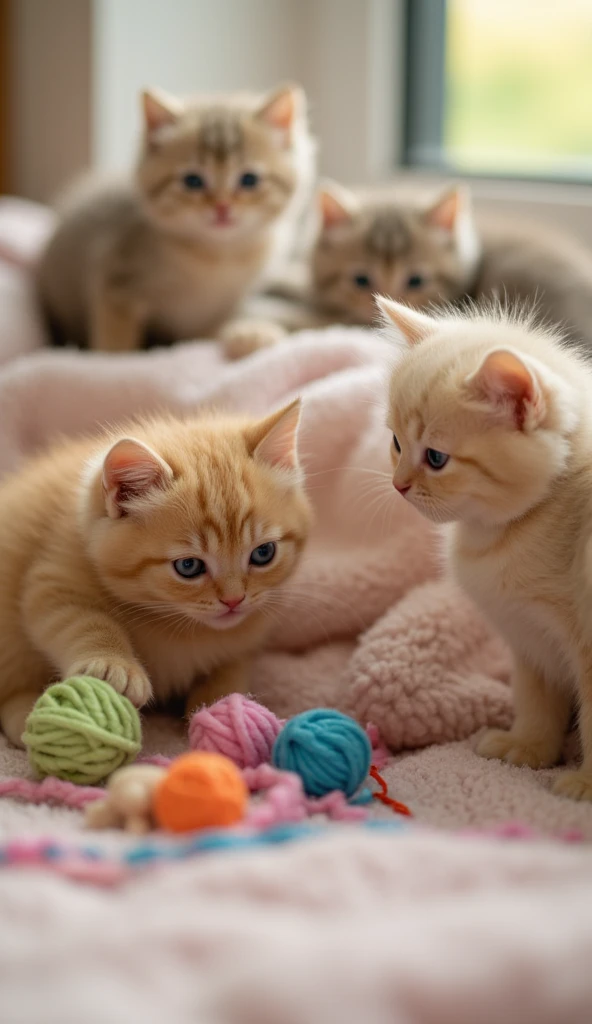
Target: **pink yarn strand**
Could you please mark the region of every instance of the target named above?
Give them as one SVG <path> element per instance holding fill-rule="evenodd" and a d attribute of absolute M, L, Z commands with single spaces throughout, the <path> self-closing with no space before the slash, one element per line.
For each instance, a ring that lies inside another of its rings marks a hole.
<path fill-rule="evenodd" d="M 366 727 L 366 732 L 372 747 L 372 763 L 379 770 L 386 765 L 391 756 L 391 753 L 385 744 L 376 725 L 369 723 Z"/>
<path fill-rule="evenodd" d="M 32 781 L 16 777 L 10 778 L 0 781 L 0 796 L 14 797 L 34 804 L 51 803 L 57 803 L 76 809 L 80 809 L 104 796 L 106 790 L 96 787 L 88 787 L 82 786 L 50 776 L 39 782 Z"/>
<path fill-rule="evenodd" d="M 342 792 L 335 791 L 320 798 L 310 798 L 305 795 L 301 779 L 297 774 L 278 770 L 267 763 L 254 769 L 244 769 L 243 778 L 252 793 L 265 791 L 267 795 L 265 802 L 251 807 L 245 823 L 251 827 L 264 828 L 279 824 L 299 822 L 315 814 L 324 814 L 332 820 L 341 821 L 356 821 L 365 820 L 368 816 L 368 810 L 363 807 L 350 805 Z"/>

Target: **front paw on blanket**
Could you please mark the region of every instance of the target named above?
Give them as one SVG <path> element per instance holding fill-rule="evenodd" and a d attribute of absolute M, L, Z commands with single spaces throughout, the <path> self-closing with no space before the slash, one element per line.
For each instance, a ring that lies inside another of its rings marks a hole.
<path fill-rule="evenodd" d="M 262 349 L 271 347 L 277 343 L 285 336 L 286 332 L 282 326 L 271 321 L 242 319 L 229 322 L 219 333 L 219 340 L 222 346 L 226 358 L 230 360 L 238 360 L 244 358 Z"/>

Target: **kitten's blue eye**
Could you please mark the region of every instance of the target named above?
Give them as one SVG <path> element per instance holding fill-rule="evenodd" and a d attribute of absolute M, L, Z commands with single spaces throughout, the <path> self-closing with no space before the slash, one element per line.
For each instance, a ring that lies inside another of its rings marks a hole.
<path fill-rule="evenodd" d="M 269 564 L 273 559 L 276 553 L 276 544 L 273 542 L 268 542 L 259 546 L 251 552 L 250 563 L 257 566 L 261 566 Z"/>
<path fill-rule="evenodd" d="M 259 175 L 254 172 L 249 172 L 242 173 L 242 175 L 239 181 L 240 188 L 253 189 L 258 185 L 260 180 Z"/>
<path fill-rule="evenodd" d="M 356 273 L 353 278 L 354 283 L 358 288 L 363 289 L 371 289 L 371 279 L 367 274 L 363 273 Z"/>
<path fill-rule="evenodd" d="M 425 458 L 427 463 L 432 469 L 437 470 L 441 469 L 446 465 L 449 460 L 449 455 L 440 451 L 431 448 L 427 448 L 425 454 Z"/>
<path fill-rule="evenodd" d="M 412 289 L 416 289 L 422 287 L 424 283 L 424 278 L 419 274 L 410 275 L 407 281 L 407 288 Z"/>
<path fill-rule="evenodd" d="M 205 563 L 201 559 L 188 557 L 179 559 L 173 562 L 174 569 L 180 576 L 186 579 L 191 579 L 203 574 L 207 571 Z"/>
<path fill-rule="evenodd" d="M 393 443 L 396 450 L 400 455 L 401 452 L 401 447 L 399 442 L 395 434 L 393 434 Z"/>
<path fill-rule="evenodd" d="M 183 176 L 183 183 L 188 190 L 201 190 L 205 188 L 205 180 L 199 173 L 190 172 Z"/>

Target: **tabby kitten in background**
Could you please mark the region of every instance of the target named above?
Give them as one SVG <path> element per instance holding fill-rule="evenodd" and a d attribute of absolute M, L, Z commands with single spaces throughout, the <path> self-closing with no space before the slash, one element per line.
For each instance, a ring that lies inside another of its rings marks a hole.
<path fill-rule="evenodd" d="M 579 354 L 567 347 L 559 332 L 535 325 L 534 321 L 494 310 L 434 317 L 382 298 L 378 303 L 405 350 L 391 375 L 388 424 L 393 434 L 391 444 L 395 488 L 425 516 L 436 523 L 450 523 L 450 559 L 459 582 L 497 626 L 513 651 L 515 719 L 510 730 L 488 730 L 477 747 L 479 754 L 538 769 L 558 763 L 573 704 L 577 702 L 583 759 L 580 770 L 563 772 L 554 783 L 554 792 L 577 799 L 592 800 L 592 371 Z"/>
<path fill-rule="evenodd" d="M 144 136 L 134 177 L 130 181 L 80 186 L 65 203 L 60 222 L 41 259 L 37 271 L 38 293 L 54 342 L 113 352 L 136 350 L 147 344 L 213 336 L 232 317 L 248 292 L 256 286 L 270 260 L 285 257 L 294 227 L 309 199 L 314 175 L 314 144 L 308 128 L 304 93 L 295 86 L 285 86 L 261 99 L 247 94 L 185 101 L 154 92 L 143 93 Z"/>
<path fill-rule="evenodd" d="M 497 296 L 512 304 L 536 304 L 541 319 L 563 327 L 569 340 L 592 347 L 592 253 L 572 237 L 552 228 L 532 222 L 516 222 L 473 213 L 467 188 L 452 188 L 427 204 L 413 195 L 393 197 L 393 190 L 356 194 L 333 184 L 320 191 L 321 228 L 312 254 L 308 292 L 309 308 L 326 318 L 352 323 L 373 324 L 375 316 L 374 293 L 383 294 L 418 309 L 468 298 L 479 301 Z M 296 287 L 278 290 L 287 297 L 304 294 L 302 279 Z"/>
<path fill-rule="evenodd" d="M 319 310 L 352 323 L 372 324 L 377 316 L 373 294 L 384 294 L 415 307 L 459 299 L 472 289 L 481 256 L 481 246 L 467 191 L 458 187 L 448 190 L 427 203 L 398 201 L 391 196 L 370 193 L 360 197 L 334 184 L 324 188 L 319 195 L 321 226 L 311 261 L 311 294 L 313 303 Z"/>
<path fill-rule="evenodd" d="M 162 702 L 175 693 L 187 698 L 187 709 L 247 686 L 249 659 L 262 645 L 270 620 L 267 609 L 273 591 L 295 571 L 308 532 L 310 515 L 297 455 L 297 431 L 300 407 L 298 401 L 262 420 L 243 421 L 209 416 L 182 421 L 171 418 L 141 421 L 93 440 L 69 442 L 30 463 L 0 485 L 0 726 L 11 741 L 18 745 L 26 717 L 38 695 L 52 679 L 85 673 L 105 680 L 140 707 L 154 697 Z"/>

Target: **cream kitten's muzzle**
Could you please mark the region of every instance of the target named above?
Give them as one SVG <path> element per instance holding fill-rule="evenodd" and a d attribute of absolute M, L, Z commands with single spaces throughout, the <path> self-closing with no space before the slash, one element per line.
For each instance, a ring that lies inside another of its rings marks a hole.
<path fill-rule="evenodd" d="M 395 477 L 393 477 L 393 485 L 396 491 L 404 498 L 411 489 L 412 484 L 406 484 L 397 482 Z"/>

